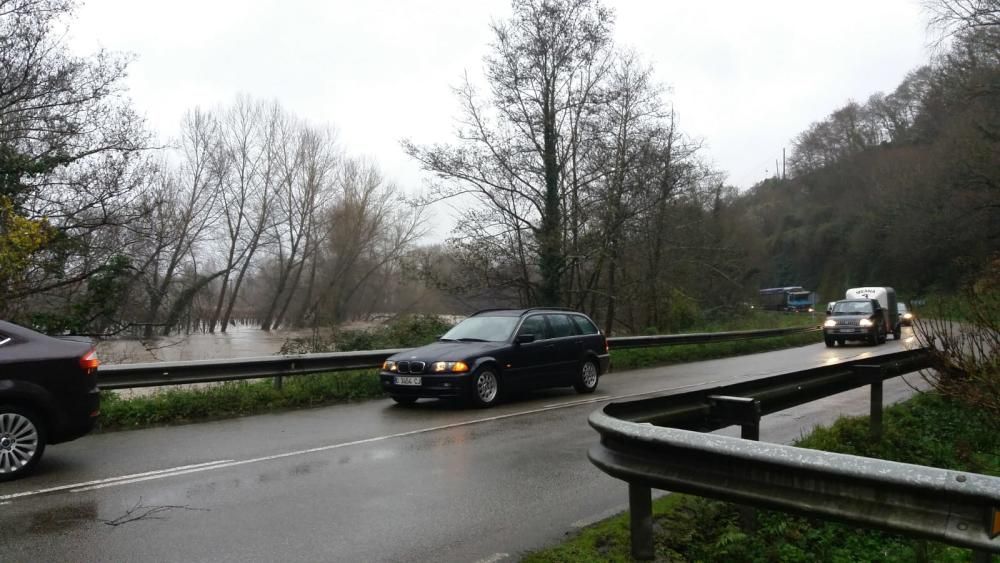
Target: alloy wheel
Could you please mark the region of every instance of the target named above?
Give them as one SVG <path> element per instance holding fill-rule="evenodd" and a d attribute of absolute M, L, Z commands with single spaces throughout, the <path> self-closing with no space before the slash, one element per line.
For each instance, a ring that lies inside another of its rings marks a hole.
<path fill-rule="evenodd" d="M 18 413 L 6 412 L 8 413 L 0 413 L 0 474 L 12 474 L 22 469 L 29 464 L 36 455 L 39 444 L 39 433 L 33 422 L 27 417 Z"/>

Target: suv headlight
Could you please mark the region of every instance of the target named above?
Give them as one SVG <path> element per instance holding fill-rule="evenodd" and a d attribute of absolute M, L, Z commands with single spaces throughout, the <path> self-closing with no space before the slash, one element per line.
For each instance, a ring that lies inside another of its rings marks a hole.
<path fill-rule="evenodd" d="M 834 327 L 838 324 L 837 323 L 834 319 L 828 319 L 824 322 L 823 326 L 826 327 Z"/>
<path fill-rule="evenodd" d="M 864 327 L 870 327 L 874 324 L 871 320 L 867 319 L 861 319 L 859 322 L 859 326 Z"/>
<path fill-rule="evenodd" d="M 435 373 L 449 372 L 456 373 L 460 373 L 469 371 L 469 367 L 465 362 L 459 361 L 450 362 L 444 361 L 434 362 L 432 366 L 432 371 Z"/>

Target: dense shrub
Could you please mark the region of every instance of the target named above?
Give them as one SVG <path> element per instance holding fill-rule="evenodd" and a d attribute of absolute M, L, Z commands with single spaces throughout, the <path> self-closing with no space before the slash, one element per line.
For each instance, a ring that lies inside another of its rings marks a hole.
<path fill-rule="evenodd" d="M 295 338 L 286 340 L 280 351 L 281 354 L 294 354 L 320 352 L 368 350 L 417 347 L 432 342 L 453 326 L 437 315 L 423 314 L 399 316 L 383 325 L 368 329 L 335 331 L 329 336 L 325 337 L 317 333 L 307 338 Z"/>

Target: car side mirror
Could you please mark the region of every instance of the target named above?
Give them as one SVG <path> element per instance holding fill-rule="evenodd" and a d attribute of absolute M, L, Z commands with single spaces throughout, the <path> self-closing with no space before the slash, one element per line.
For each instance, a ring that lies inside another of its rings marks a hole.
<path fill-rule="evenodd" d="M 535 341 L 535 335 L 530 333 L 526 333 L 524 334 L 519 334 L 516 338 L 516 343 L 521 344 L 531 343 Z"/>

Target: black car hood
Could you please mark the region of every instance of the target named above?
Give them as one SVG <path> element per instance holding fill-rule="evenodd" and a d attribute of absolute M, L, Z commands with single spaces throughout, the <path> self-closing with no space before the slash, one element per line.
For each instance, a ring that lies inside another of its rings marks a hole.
<path fill-rule="evenodd" d="M 429 362 L 438 361 L 450 361 L 465 360 L 489 354 L 510 345 L 505 342 L 450 342 L 440 341 L 393 355 L 388 359 L 394 361 L 408 361 L 412 360 Z"/>

